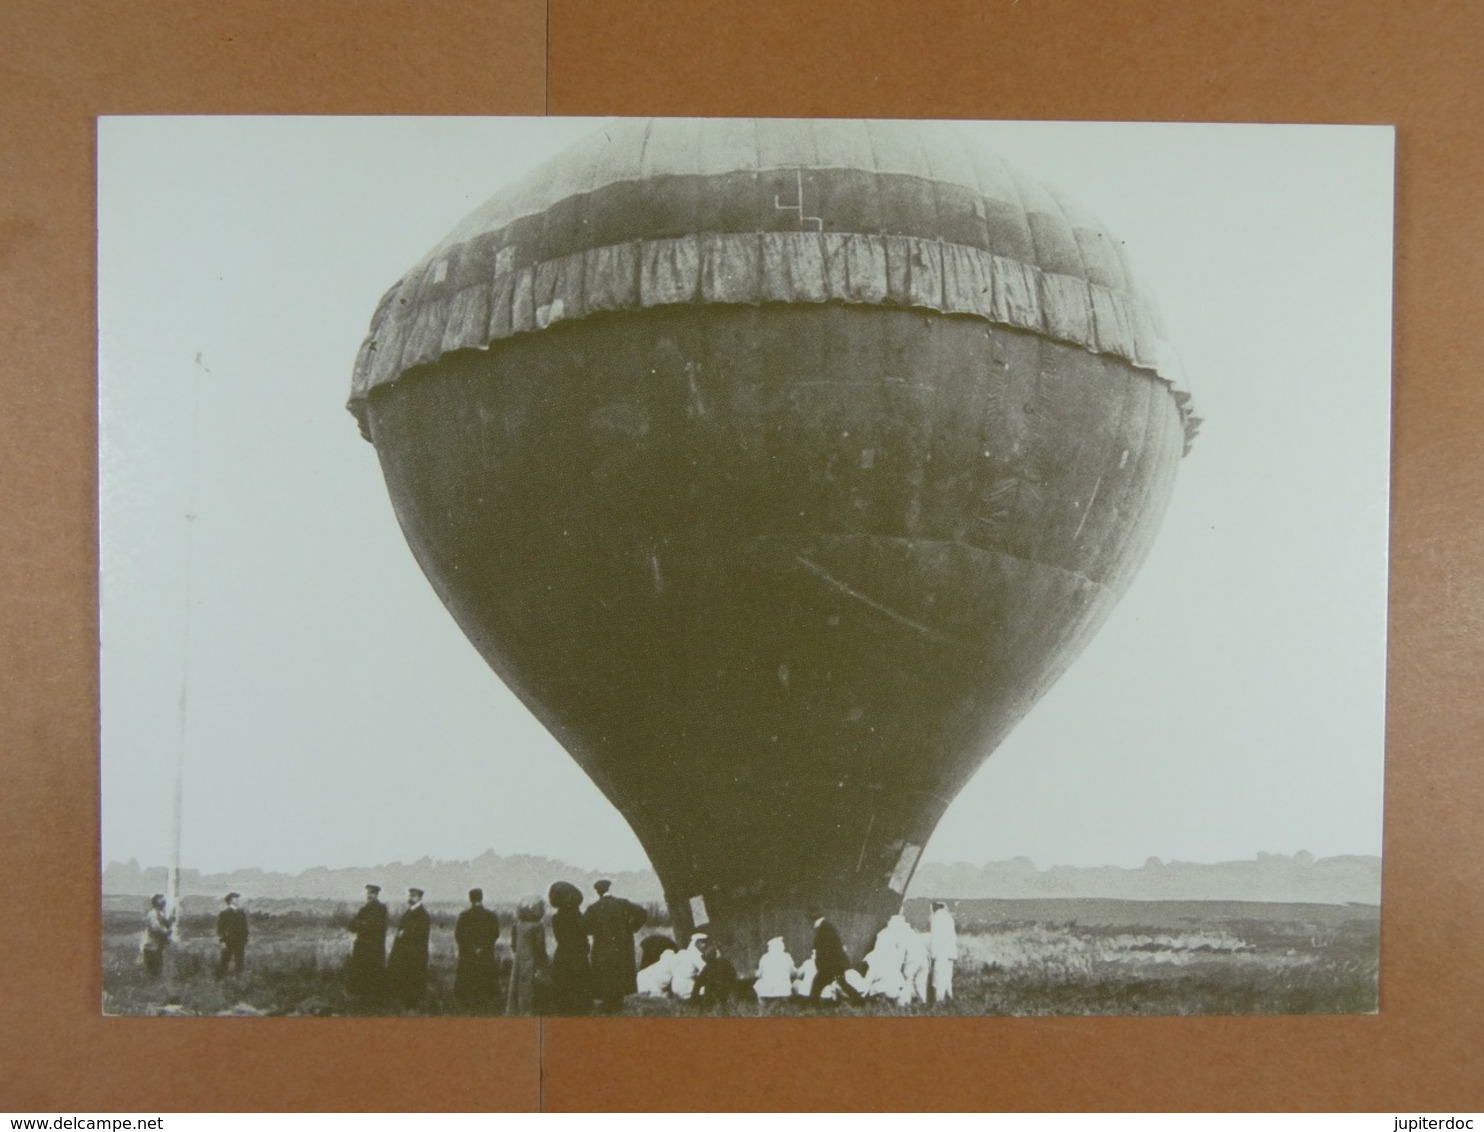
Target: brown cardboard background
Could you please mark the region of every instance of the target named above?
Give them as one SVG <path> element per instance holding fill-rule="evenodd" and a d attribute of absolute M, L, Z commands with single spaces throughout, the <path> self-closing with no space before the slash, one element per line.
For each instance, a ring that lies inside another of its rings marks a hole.
<path fill-rule="evenodd" d="M 739 9 L 677 0 L 429 1 L 147 0 L 131 5 L 11 0 L 0 11 L 8 67 L 0 81 L 0 531 L 0 852 L 14 907 L 0 940 L 0 1108 L 48 1111 L 546 1107 L 1455 1110 L 1484 1108 L 1484 633 L 1484 348 L 1475 329 L 1484 269 L 1484 8 L 1464 3 L 1337 0 L 983 0 L 971 3 L 758 2 Z M 1382 1015 L 1375 1017 L 720 1022 L 703 1020 L 497 1022 L 298 1020 L 152 1022 L 99 1017 L 96 892 L 96 597 L 92 116 L 101 113 L 535 113 L 550 112 L 1372 122 L 1398 125 L 1395 422 Z"/>
<path fill-rule="evenodd" d="M 371 20 L 363 3 L 286 0 L 116 3 L 5 1 L 0 10 L 5 67 L 0 83 L 0 323 L 0 532 L 0 856 L 8 889 L 28 906 L 0 932 L 0 1110 L 87 1111 L 533 1108 L 538 1096 L 538 1029 L 535 1020 L 366 1021 L 336 1028 L 334 1019 L 180 1020 L 181 1025 L 100 1016 L 97 805 L 94 115 L 108 113 L 426 113 L 452 110 L 537 114 L 543 110 L 545 11 L 538 0 L 378 2 Z"/>

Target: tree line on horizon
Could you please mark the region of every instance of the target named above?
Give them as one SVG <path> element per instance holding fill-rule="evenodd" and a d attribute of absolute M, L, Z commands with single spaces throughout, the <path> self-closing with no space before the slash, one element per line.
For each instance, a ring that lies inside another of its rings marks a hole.
<path fill-rule="evenodd" d="M 1301 903 L 1380 903 L 1381 861 L 1377 856 L 1349 855 L 1319 858 L 1302 851 L 1292 855 L 1259 853 L 1253 860 L 1212 863 L 1148 860 L 1139 868 L 1056 866 L 1040 869 L 1027 857 L 983 864 L 926 862 L 919 866 L 906 896 L 960 899 L 1023 899 L 1066 898 L 1283 901 Z M 615 890 L 640 903 L 664 901 L 658 880 L 650 870 L 606 872 L 569 866 L 549 858 L 519 855 L 503 856 L 490 851 L 471 861 L 440 861 L 427 857 L 414 862 L 343 868 L 315 867 L 293 875 L 251 868 L 213 874 L 183 868 L 180 879 L 182 896 L 220 896 L 230 888 L 252 898 L 356 900 L 364 883 L 378 883 L 389 892 L 415 885 L 426 890 L 431 902 L 462 901 L 468 888 L 481 887 L 492 902 L 513 902 L 543 890 L 555 875 L 587 889 L 602 875 L 613 879 Z M 103 896 L 144 896 L 165 889 L 167 871 L 164 866 L 147 867 L 134 860 L 108 863 L 101 876 Z"/>

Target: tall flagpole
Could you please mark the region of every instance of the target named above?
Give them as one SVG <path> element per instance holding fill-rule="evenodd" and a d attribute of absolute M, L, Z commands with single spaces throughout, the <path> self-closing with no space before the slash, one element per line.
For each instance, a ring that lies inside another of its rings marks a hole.
<path fill-rule="evenodd" d="M 186 521 L 184 600 L 184 612 L 182 632 L 177 761 L 173 796 L 173 845 L 167 888 L 167 908 L 170 915 L 177 917 L 177 939 L 182 851 L 184 784 L 188 745 L 188 734 L 191 639 L 192 635 L 194 543 L 200 435 L 199 419 L 200 375 L 193 375 L 191 385 L 191 428 L 187 507 L 184 517 Z M 195 363 L 207 373 L 198 352 Z"/>

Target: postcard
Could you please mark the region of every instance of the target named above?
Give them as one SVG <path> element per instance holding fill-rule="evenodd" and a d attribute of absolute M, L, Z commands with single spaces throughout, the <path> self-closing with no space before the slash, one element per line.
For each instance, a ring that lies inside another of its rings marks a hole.
<path fill-rule="evenodd" d="M 711 119 L 107 117 L 98 122 L 103 1011 L 155 1015 L 911 1015 L 1355 1013 L 1377 1009 L 1390 416 L 1393 130 L 1353 126 Z"/>

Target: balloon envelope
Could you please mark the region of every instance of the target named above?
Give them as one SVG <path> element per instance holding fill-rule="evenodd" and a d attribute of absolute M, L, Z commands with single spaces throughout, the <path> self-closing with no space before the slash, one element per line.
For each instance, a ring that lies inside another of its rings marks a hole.
<path fill-rule="evenodd" d="M 386 295 L 357 364 L 351 406 L 377 450 L 397 515 L 417 559 L 470 640 L 625 815 L 651 858 L 681 932 L 705 922 L 729 953 L 751 963 L 774 934 L 807 952 L 812 909 L 831 916 L 856 956 L 899 902 L 931 830 L 963 783 L 1084 646 L 1129 583 L 1151 545 L 1195 420 L 1148 303 L 1134 285 L 1119 244 L 1069 202 L 947 130 L 911 123 L 658 120 L 614 123 L 488 202 Z"/>

